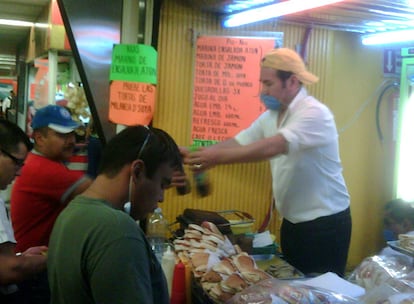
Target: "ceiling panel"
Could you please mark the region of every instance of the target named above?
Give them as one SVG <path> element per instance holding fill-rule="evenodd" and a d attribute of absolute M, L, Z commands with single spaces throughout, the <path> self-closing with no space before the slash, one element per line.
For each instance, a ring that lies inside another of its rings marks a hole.
<path fill-rule="evenodd" d="M 18 47 L 26 44 L 31 29 L 27 27 L 21 27 L 2 25 L 0 23 L 0 75 L 9 76 L 9 74 L 14 72 L 15 58 Z M 48 6 L 51 0 L 0 0 L 0 19 L 6 19 L 23 21 L 36 22 L 41 14 Z"/>
<path fill-rule="evenodd" d="M 280 20 L 317 26 L 325 27 L 337 30 L 365 33 L 377 31 L 392 30 L 398 28 L 414 27 L 414 10 L 409 4 L 409 0 L 346 0 L 339 3 L 294 14 L 280 17 Z M 245 9 L 248 7 L 259 7 L 263 5 L 262 1 L 244 0 L 181 0 L 188 5 L 223 16 L 231 12 L 237 12 Z M 269 4 L 273 4 L 280 1 L 265 1 Z"/>
<path fill-rule="evenodd" d="M 414 10 L 409 4 L 409 0 L 347 0 L 333 5 L 282 17 L 279 19 L 287 22 L 305 24 L 312 26 L 324 27 L 336 30 L 366 33 L 384 31 L 406 28 L 414 28 Z M 42 12 L 48 7 L 50 0 L 0 0 L 0 19 L 8 19 L 23 20 L 33 22 L 37 21 Z M 18 47 L 26 43 L 30 28 L 20 28 L 0 25 L 0 76 L 9 73 L 14 64 L 5 64 L 6 58 L 13 61 Z M 179 1 L 198 10 L 210 12 L 223 16 L 231 12 L 241 11 L 251 7 L 257 7 L 266 4 L 279 2 L 272 0 L 173 0 Z"/>

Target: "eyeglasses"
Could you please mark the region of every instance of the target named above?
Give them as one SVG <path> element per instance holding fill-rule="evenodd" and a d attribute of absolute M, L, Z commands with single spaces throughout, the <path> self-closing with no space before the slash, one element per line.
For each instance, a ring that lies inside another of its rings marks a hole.
<path fill-rule="evenodd" d="M 16 166 L 20 168 L 21 167 L 24 165 L 24 161 L 26 160 L 17 158 L 16 157 L 12 155 L 8 152 L 6 151 L 2 148 L 0 148 L 0 151 L 5 155 L 9 157 L 14 162 Z"/>
<path fill-rule="evenodd" d="M 151 135 L 151 131 L 148 126 L 145 126 L 145 127 L 148 131 L 148 133 L 139 151 L 137 155 L 137 159 L 141 159 L 142 154 L 148 142 Z"/>

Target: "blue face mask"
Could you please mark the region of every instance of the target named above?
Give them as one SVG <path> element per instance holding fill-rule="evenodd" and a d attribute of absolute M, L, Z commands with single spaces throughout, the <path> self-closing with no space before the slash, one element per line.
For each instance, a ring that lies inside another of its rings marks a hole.
<path fill-rule="evenodd" d="M 260 97 L 261 100 L 265 106 L 268 110 L 279 111 L 281 106 L 281 104 L 279 100 L 278 100 L 274 97 L 269 95 L 261 94 Z"/>

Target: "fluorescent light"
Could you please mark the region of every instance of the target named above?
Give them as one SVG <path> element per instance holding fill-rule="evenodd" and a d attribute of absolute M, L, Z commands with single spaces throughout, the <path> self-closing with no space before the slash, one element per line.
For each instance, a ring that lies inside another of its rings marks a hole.
<path fill-rule="evenodd" d="M 224 18 L 223 23 L 223 27 L 233 27 L 265 20 L 310 9 L 327 5 L 343 1 L 344 0 L 305 0 L 307 1 L 299 0 L 291 0 L 282 2 L 248 10 L 242 12 L 229 15 Z"/>
<path fill-rule="evenodd" d="M 36 23 L 24 21 L 15 20 L 5 19 L 0 19 L 0 25 L 18 26 L 23 27 L 34 27 L 32 26 L 38 27 L 42 27 L 44 28 L 48 27 L 48 24 L 44 23 Z"/>
<path fill-rule="evenodd" d="M 401 119 L 400 142 L 398 166 L 397 185 L 397 197 L 401 198 L 405 200 L 410 201 L 414 200 L 414 189 L 412 185 L 412 174 L 414 167 L 414 160 L 412 156 L 414 152 L 414 144 L 412 141 L 412 131 L 414 127 L 414 122 L 412 118 L 414 114 L 414 94 L 411 94 L 410 98 L 407 101 L 403 111 Z"/>
<path fill-rule="evenodd" d="M 406 42 L 410 41 L 414 41 L 414 29 L 410 29 L 406 30 L 403 30 L 383 32 L 374 34 L 366 35 L 365 35 L 361 37 L 363 46 L 364 45 L 369 45 L 388 44 Z"/>

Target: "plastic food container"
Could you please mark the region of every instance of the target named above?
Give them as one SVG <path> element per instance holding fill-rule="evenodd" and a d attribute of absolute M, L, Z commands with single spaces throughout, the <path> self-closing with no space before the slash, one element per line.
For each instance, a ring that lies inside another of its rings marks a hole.
<path fill-rule="evenodd" d="M 216 212 L 218 213 L 229 221 L 232 233 L 236 235 L 239 234 L 253 233 L 254 219 L 251 215 L 245 212 L 237 210 L 225 210 L 224 211 L 220 211 Z"/>
<path fill-rule="evenodd" d="M 238 220 L 229 220 L 231 229 L 233 234 L 240 234 L 253 233 L 253 222 L 247 223 L 240 223 L 240 221 Z"/>

